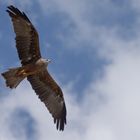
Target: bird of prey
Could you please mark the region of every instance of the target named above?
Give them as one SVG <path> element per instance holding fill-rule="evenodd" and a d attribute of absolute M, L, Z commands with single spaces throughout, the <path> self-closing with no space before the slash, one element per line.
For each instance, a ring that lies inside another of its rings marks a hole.
<path fill-rule="evenodd" d="M 8 6 L 6 11 L 8 12 L 13 24 L 14 31 L 16 35 L 15 39 L 16 41 L 16 46 L 19 58 L 21 62 L 21 67 L 14 68 L 10 68 L 7 72 L 2 73 L 2 75 L 6 81 L 6 83 L 7 87 L 12 88 L 10 89 L 16 88 L 23 79 L 27 78 L 31 85 L 33 90 L 34 90 L 40 99 L 45 105 L 48 109 L 54 119 L 54 123 L 56 124 L 56 128 L 61 131 L 63 131 L 66 124 L 66 108 L 64 99 L 62 91 L 58 84 L 54 80 L 49 73 L 47 69 L 48 64 L 50 61 L 50 59 L 43 59 L 40 52 L 39 45 L 39 39 L 37 31 L 29 19 L 24 12 L 22 12 L 18 9 L 11 5 L 12 6 Z"/>

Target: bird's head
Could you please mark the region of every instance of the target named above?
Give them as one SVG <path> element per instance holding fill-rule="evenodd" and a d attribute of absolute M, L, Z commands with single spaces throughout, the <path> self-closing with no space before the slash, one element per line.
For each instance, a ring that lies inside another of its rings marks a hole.
<path fill-rule="evenodd" d="M 48 64 L 52 61 L 49 59 L 44 59 L 43 58 L 39 59 L 36 63 L 36 64 L 44 67 L 45 66 L 43 65 L 48 66 Z"/>
<path fill-rule="evenodd" d="M 46 63 L 48 64 L 51 63 L 51 59 L 46 59 Z"/>
<path fill-rule="evenodd" d="M 42 59 L 42 60 L 45 64 L 45 66 L 49 66 L 48 65 L 51 61 L 51 59 Z"/>

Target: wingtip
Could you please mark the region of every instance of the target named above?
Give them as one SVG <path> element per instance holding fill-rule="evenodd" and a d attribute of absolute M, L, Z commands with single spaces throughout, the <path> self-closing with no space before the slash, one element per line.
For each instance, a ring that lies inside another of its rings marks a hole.
<path fill-rule="evenodd" d="M 31 23 L 29 19 L 23 11 L 22 13 L 19 9 L 12 5 L 8 5 L 10 6 L 7 6 L 7 10 L 6 10 L 9 14 L 11 16 L 20 16 L 21 17 L 30 23 Z"/>
<path fill-rule="evenodd" d="M 8 12 L 10 16 L 12 15 L 16 15 L 18 12 L 18 14 L 21 13 L 17 8 L 12 5 L 8 5 L 10 6 L 7 6 L 6 12 Z"/>
<path fill-rule="evenodd" d="M 64 131 L 64 125 L 65 125 L 63 120 L 59 119 L 56 121 L 56 129 L 60 131 Z"/>
<path fill-rule="evenodd" d="M 7 10 L 5 11 L 13 11 L 17 9 L 17 8 L 12 5 L 8 5 L 10 6 L 7 6 Z"/>
<path fill-rule="evenodd" d="M 64 131 L 64 128 L 67 123 L 66 116 L 67 112 L 66 114 L 66 109 L 65 102 L 64 104 L 61 117 L 58 119 L 56 119 L 55 117 L 54 122 L 56 125 L 56 129 L 60 131 Z"/>
<path fill-rule="evenodd" d="M 10 5 L 6 7 L 9 8 L 7 9 L 15 7 L 12 5 Z"/>

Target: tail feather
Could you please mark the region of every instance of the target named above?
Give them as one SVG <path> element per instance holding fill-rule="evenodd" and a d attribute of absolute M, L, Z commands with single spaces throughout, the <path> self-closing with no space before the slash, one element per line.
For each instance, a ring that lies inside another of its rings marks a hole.
<path fill-rule="evenodd" d="M 16 88 L 19 84 L 25 77 L 24 75 L 18 75 L 18 73 L 21 69 L 21 67 L 17 68 L 12 68 L 7 71 L 3 73 L 2 74 L 3 77 L 5 78 L 7 87 L 14 88 Z"/>

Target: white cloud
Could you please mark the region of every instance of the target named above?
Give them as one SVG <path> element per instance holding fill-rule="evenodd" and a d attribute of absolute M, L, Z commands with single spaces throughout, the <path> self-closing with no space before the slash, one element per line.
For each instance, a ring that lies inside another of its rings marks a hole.
<path fill-rule="evenodd" d="M 104 42 L 107 37 L 107 41 L 109 41 L 108 38 L 111 37 L 112 39 L 109 40 L 112 40 L 113 38 L 112 35 L 116 37 L 121 39 L 121 35 L 123 27 L 125 27 L 125 23 L 119 23 L 119 16 L 119 12 L 122 19 L 121 15 L 124 14 L 123 18 L 129 17 L 130 21 L 127 22 L 131 22 L 131 18 L 132 15 L 129 16 L 129 12 L 127 13 L 129 9 L 133 11 L 135 11 L 135 7 L 133 10 L 133 5 L 131 5 L 131 1 L 127 2 L 125 2 L 120 6 L 115 3 L 115 1 L 105 0 L 101 2 L 100 2 L 96 0 L 91 1 L 89 0 L 85 1 L 75 0 L 58 0 L 60 1 L 54 0 L 48 0 L 46 5 L 46 0 L 39 0 L 39 3 L 43 13 L 47 15 L 47 14 L 56 13 L 60 12 L 60 14 L 64 14 L 66 18 L 64 18 L 64 19 L 63 26 L 66 26 L 65 30 L 68 30 L 69 34 L 65 35 L 60 29 L 59 38 L 59 39 L 71 49 L 77 49 L 78 51 L 90 49 L 91 51 L 95 50 L 95 48 L 100 51 L 102 48 L 103 50 L 102 46 L 106 45 Z M 134 21 L 134 23 L 132 27 L 131 25 L 131 29 L 139 38 L 139 20 L 138 15 Z M 108 21 L 108 23 L 113 22 L 115 22 L 112 20 L 116 20 L 116 22 L 113 26 L 104 24 Z M 83 45 L 86 41 L 88 45 Z M 110 51 L 114 49 L 108 48 Z M 126 32 L 126 30 L 123 31 Z"/>
<path fill-rule="evenodd" d="M 99 131 L 95 129 L 97 124 L 97 128 L 106 130 L 104 132 L 104 133 L 110 129 L 110 131 L 109 132 L 112 140 L 117 139 L 126 139 L 130 140 L 134 138 L 139 140 L 140 136 L 138 130 L 139 132 L 139 127 L 140 123 L 139 119 L 140 115 L 139 106 L 140 95 L 139 94 L 140 90 L 139 86 L 140 80 L 139 69 L 140 71 L 140 58 L 137 56 L 130 54 L 125 54 L 126 52 L 118 57 L 116 61 L 116 62 L 111 65 L 106 69 L 106 73 L 104 78 L 100 81 L 98 83 L 95 88 L 96 88 L 97 92 L 102 94 L 102 95 L 106 100 L 102 109 L 102 106 L 99 112 L 98 112 L 94 118 L 95 118 L 93 125 L 93 131 Z M 103 137 L 105 138 L 103 139 L 109 139 L 107 138 Z M 108 131 L 107 134 L 108 136 Z"/>
<path fill-rule="evenodd" d="M 91 25 L 89 20 L 85 18 L 88 18 L 86 17 L 89 11 L 88 7 L 90 6 L 90 2 L 86 1 L 72 0 L 66 0 L 68 1 L 63 0 L 59 0 L 59 1 L 54 0 L 50 1 L 50 0 L 47 1 L 47 5 L 45 4 L 46 2 L 45 0 L 39 0 L 39 3 L 43 13 L 47 15 L 48 14 L 50 14 L 54 12 L 59 12 L 64 15 L 68 18 L 64 19 L 64 20 L 63 24 L 67 24 L 62 26 L 66 26 L 66 30 L 69 30 L 69 34 L 67 36 L 60 31 L 59 38 L 60 39 L 66 44 L 67 44 L 67 47 L 70 46 L 70 48 L 76 47 L 77 46 L 79 48 L 84 47 L 81 45 L 77 45 L 82 41 L 92 41 L 92 42 L 98 38 L 99 30 L 97 26 Z M 73 25 L 75 26 L 70 26 Z M 95 15 L 96 17 L 96 14 Z M 73 24 L 70 24 L 71 23 Z"/>

